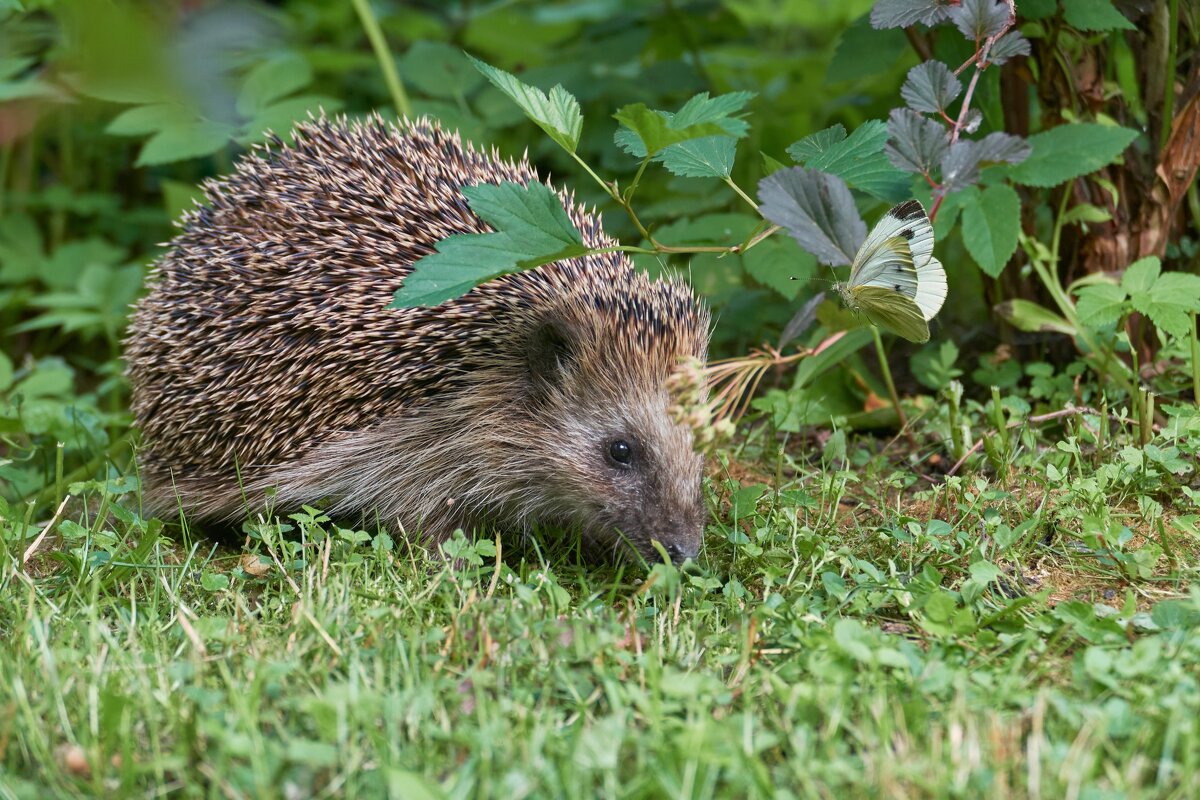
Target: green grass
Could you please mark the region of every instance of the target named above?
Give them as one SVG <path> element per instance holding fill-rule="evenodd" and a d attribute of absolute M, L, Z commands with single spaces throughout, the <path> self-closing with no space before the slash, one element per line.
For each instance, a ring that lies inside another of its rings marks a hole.
<path fill-rule="evenodd" d="M 38 529 L 5 519 L 0 557 L 0 796 L 369 797 L 1194 797 L 1200 790 L 1200 560 L 1188 437 L 1161 435 L 1153 451 L 1169 468 L 1116 438 L 1096 452 L 1068 437 L 1023 451 L 1024 431 L 1002 478 L 981 459 L 972 474 L 929 482 L 881 441 L 833 438 L 817 463 L 761 447 L 761 434 L 722 458 L 710 485 L 714 514 L 701 564 L 686 570 L 583 565 L 568 544 L 453 541 L 451 563 L 371 532 L 341 530 L 315 512 L 274 524 L 250 524 L 244 551 L 138 518 L 134 482 L 124 479 L 77 484 L 59 522 L 22 567 Z"/>

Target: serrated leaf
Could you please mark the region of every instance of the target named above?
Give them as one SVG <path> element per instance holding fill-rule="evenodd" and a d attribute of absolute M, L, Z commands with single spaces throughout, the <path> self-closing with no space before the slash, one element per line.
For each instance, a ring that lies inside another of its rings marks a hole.
<path fill-rule="evenodd" d="M 110 122 L 105 131 L 111 135 L 130 136 L 141 136 L 154 133 L 164 128 L 185 124 L 193 119 L 193 115 L 181 105 L 167 103 L 158 103 L 133 107 L 125 110 Z"/>
<path fill-rule="evenodd" d="M 948 18 L 949 0 L 878 0 L 872 8 L 870 19 L 872 26 L 879 29 L 908 27 L 918 22 L 928 26 L 934 25 Z"/>
<path fill-rule="evenodd" d="M 1137 30 L 1136 26 L 1127 19 L 1114 5 L 1110 0 L 1062 0 L 1063 15 L 1066 22 L 1077 30 L 1101 32 L 1115 30 Z"/>
<path fill-rule="evenodd" d="M 747 122 L 733 115 L 741 111 L 748 102 L 755 97 L 755 93 L 746 91 L 738 91 L 710 97 L 707 91 L 691 97 L 680 110 L 674 114 L 671 120 L 673 126 L 678 128 L 712 122 L 720 124 L 727 134 L 741 138 L 748 132 L 749 126 Z"/>
<path fill-rule="evenodd" d="M 845 139 L 847 135 L 846 128 L 840 123 L 809 135 L 787 147 L 788 154 L 798 163 L 802 165 L 809 160 L 820 156 Z"/>
<path fill-rule="evenodd" d="M 1129 295 L 1132 308 L 1147 316 L 1156 326 L 1173 337 L 1182 338 L 1189 335 L 1192 325 L 1190 313 L 1200 311 L 1200 276 L 1176 272 L 1161 274 L 1161 262 L 1157 257 L 1151 256 L 1137 260 L 1127 268 L 1121 279 L 1121 289 Z"/>
<path fill-rule="evenodd" d="M 894 166 L 903 171 L 929 175 L 941 162 L 949 146 L 949 135 L 947 129 L 938 122 L 924 117 L 908 109 L 895 109 L 890 113 L 887 128 L 889 136 L 884 152 Z"/>
<path fill-rule="evenodd" d="M 163 128 L 143 145 L 136 162 L 136 166 L 151 166 L 210 155 L 225 147 L 231 140 L 235 132 L 231 126 L 209 121 L 198 120 Z"/>
<path fill-rule="evenodd" d="M 1124 291 L 1131 295 L 1137 292 L 1149 292 L 1153 287 L 1161 272 L 1161 262 L 1156 256 L 1150 256 L 1137 260 L 1126 268 L 1121 278 L 1121 286 Z"/>
<path fill-rule="evenodd" d="M 950 8 L 949 15 L 952 22 L 969 41 L 978 42 L 998 34 L 1008 25 L 1010 14 L 1009 6 L 1000 0 L 962 0 L 959 4 Z"/>
<path fill-rule="evenodd" d="M 1127 293 L 1119 286 L 1112 283 L 1100 283 L 1083 287 L 1077 291 L 1076 313 L 1081 324 L 1090 327 L 1099 327 L 1117 322 L 1127 309 Z"/>
<path fill-rule="evenodd" d="M 901 95 L 911 109 L 918 112 L 931 113 L 944 112 L 962 91 L 962 85 L 949 67 L 940 61 L 932 60 L 917 65 L 910 70 L 901 89 Z"/>
<path fill-rule="evenodd" d="M 1028 143 L 1033 150 L 1028 158 L 1009 171 L 1009 177 L 1016 183 L 1038 187 L 1050 187 L 1095 171 L 1113 162 L 1137 136 L 1137 132 L 1126 128 L 1089 123 L 1076 123 L 1058 126 L 1030 137 Z"/>
<path fill-rule="evenodd" d="M 664 149 L 657 158 L 668 171 L 680 177 L 710 177 L 727 178 L 731 173 L 736 153 L 736 139 L 726 135 L 719 135 L 690 140 L 672 145 Z"/>
<path fill-rule="evenodd" d="M 910 178 L 892 166 L 883 150 L 888 134 L 885 124 L 877 120 L 871 120 L 862 124 L 847 138 L 841 125 L 811 135 L 789 147 L 787 152 L 803 166 L 823 171 L 841 177 L 851 186 L 890 202 L 897 202 L 907 195 Z"/>
<path fill-rule="evenodd" d="M 312 79 L 312 70 L 306 59 L 296 54 L 287 54 L 262 63 L 249 72 L 241 88 L 236 103 L 237 113 L 243 117 L 253 117 L 266 107 L 309 84 Z"/>
<path fill-rule="evenodd" d="M 772 174 L 759 182 L 760 212 L 766 219 L 786 229 L 803 249 L 811 253 L 822 263 L 834 266 L 849 265 L 866 237 L 867 229 L 856 208 L 848 187 L 842 179 L 824 172 L 798 167 L 792 167 Z"/>
<path fill-rule="evenodd" d="M 1015 299 L 999 303 L 994 309 L 998 315 L 1019 330 L 1026 332 L 1056 332 L 1074 336 L 1076 331 L 1066 319 L 1036 303 L 1024 300 Z"/>
<path fill-rule="evenodd" d="M 1018 163 L 1028 157 L 1031 149 L 1027 143 L 1019 137 L 1003 133 L 993 133 L 977 141 L 963 139 L 952 144 L 941 162 L 942 180 L 945 193 L 954 193 L 978 182 L 980 178 L 980 167 L 986 164 L 999 162 Z"/>
<path fill-rule="evenodd" d="M 396 65 L 405 81 L 424 94 L 434 98 L 449 99 L 461 98 L 476 88 L 483 79 L 479 71 L 474 68 L 461 49 L 442 42 L 416 40 Z"/>
<path fill-rule="evenodd" d="M 390 304 L 390 309 L 436 305 L 464 294 L 487 280 L 522 269 L 530 268 L 587 253 L 580 233 L 568 216 L 558 196 L 544 184 L 534 182 L 526 186 L 511 182 L 464 187 L 462 191 L 474 213 L 494 229 L 493 233 L 453 235 L 439 242 L 434 253 L 419 259 Z"/>
<path fill-rule="evenodd" d="M 578 101 L 560 85 L 553 87 L 548 94 L 537 88 L 524 83 L 511 74 L 490 65 L 467 54 L 472 64 L 495 86 L 517 104 L 527 116 L 546 132 L 555 142 L 573 154 L 577 147 L 581 133 L 583 120 Z"/>
<path fill-rule="evenodd" d="M 747 121 L 728 115 L 738 112 L 755 94 L 748 92 L 735 92 L 711 98 L 705 92 L 691 98 L 678 113 L 656 110 L 648 110 L 650 114 L 656 115 L 664 121 L 668 131 L 680 132 L 689 131 L 688 135 L 678 137 L 677 143 L 665 145 L 664 150 L 679 146 L 688 139 L 724 134 L 735 139 L 743 138 L 748 132 L 749 127 Z M 614 134 L 614 142 L 626 152 L 639 159 L 644 159 L 647 153 L 646 144 L 637 132 L 623 122 L 623 126 Z M 638 108 L 645 109 L 644 104 L 636 104 L 622 109 L 618 114 Z M 664 152 L 659 152 L 651 157 L 661 163 L 664 158 Z M 684 160 L 694 159 L 696 154 L 684 154 Z M 648 124 L 658 126 L 659 122 L 649 119 Z M 637 114 L 645 113 L 638 109 Z"/>
<path fill-rule="evenodd" d="M 983 271 L 992 277 L 997 277 L 1016 250 L 1020 223 L 1020 200 L 1015 190 L 1007 184 L 999 184 L 988 187 L 979 193 L 978 201 L 964 206 L 962 213 L 962 237 L 968 251 Z"/>
<path fill-rule="evenodd" d="M 1027 159 L 1032 152 L 1032 148 L 1028 141 L 1020 136 L 999 132 L 989 134 L 977 142 L 979 150 L 979 160 L 981 164 L 1000 163 L 1018 164 Z"/>
<path fill-rule="evenodd" d="M 1005 34 L 996 41 L 989 51 L 988 58 L 989 62 L 996 65 L 1003 65 L 1014 57 L 1031 55 L 1031 44 L 1020 32 L 1013 30 Z"/>
<path fill-rule="evenodd" d="M 613 115 L 620 124 L 637 135 L 642 145 L 640 158 L 645 158 L 647 154 L 654 156 L 670 145 L 701 137 L 724 136 L 724 130 L 714 122 L 709 121 L 680 126 L 660 112 L 651 109 L 641 102 L 624 106 Z"/>
<path fill-rule="evenodd" d="M 979 181 L 980 176 L 978 152 L 976 142 L 968 140 L 959 140 L 951 145 L 941 161 L 942 189 L 943 193 L 955 193 L 975 184 Z"/>

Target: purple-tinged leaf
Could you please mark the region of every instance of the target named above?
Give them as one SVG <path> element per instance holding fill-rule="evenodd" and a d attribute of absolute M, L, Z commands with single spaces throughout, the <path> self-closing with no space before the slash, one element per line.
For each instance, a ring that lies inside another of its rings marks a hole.
<path fill-rule="evenodd" d="M 848 186 L 842 179 L 824 172 L 796 166 L 770 174 L 759 183 L 760 212 L 767 220 L 786 229 L 802 248 L 813 254 L 822 263 L 832 266 L 850 265 L 867 234 L 867 229 L 856 208 Z"/>
<path fill-rule="evenodd" d="M 984 163 L 1001 163 L 1018 164 L 1026 159 L 1032 153 L 1032 148 L 1027 140 L 1019 136 L 997 132 L 988 135 L 977 142 L 979 149 L 979 162 Z"/>
<path fill-rule="evenodd" d="M 890 114 L 887 126 L 889 137 L 885 151 L 894 166 L 904 171 L 929 175 L 941 162 L 949 146 L 949 134 L 945 127 L 937 122 L 926 118 L 908 109 L 894 109 Z"/>
<path fill-rule="evenodd" d="M 970 140 L 959 140 L 951 145 L 942 160 L 941 167 L 943 193 L 951 193 L 959 191 L 977 183 L 980 179 L 978 143 Z"/>
<path fill-rule="evenodd" d="M 992 133 L 978 141 L 960 140 L 951 145 L 941 163 L 943 189 L 944 193 L 953 193 L 976 183 L 980 177 L 980 167 L 985 164 L 1003 162 L 1015 164 L 1027 158 L 1031 151 L 1029 144 L 1022 138 L 1004 133 Z"/>
<path fill-rule="evenodd" d="M 988 55 L 988 62 L 997 65 L 1002 65 L 1012 58 L 1019 56 L 1028 56 L 1031 52 L 1030 42 L 1020 33 L 1014 30 L 1007 33 L 998 39 L 991 48 Z"/>
<path fill-rule="evenodd" d="M 871 25 L 876 29 L 899 28 L 908 27 L 918 22 L 931 26 L 947 19 L 950 6 L 949 0 L 878 0 L 873 7 L 870 16 Z"/>
<path fill-rule="evenodd" d="M 947 108 L 958 96 L 962 89 L 962 85 L 949 67 L 940 61 L 933 60 L 922 63 L 910 70 L 901 91 L 902 97 L 912 110 L 927 113 L 945 112 Z"/>
<path fill-rule="evenodd" d="M 951 8 L 949 12 L 950 19 L 965 37 L 970 41 L 977 42 L 998 34 L 1008 25 L 1010 17 L 1009 7 L 1000 0 L 963 0 L 960 4 Z"/>
<path fill-rule="evenodd" d="M 806 332 L 816 321 L 817 309 L 826 298 L 824 291 L 818 293 L 801 307 L 791 319 L 784 328 L 776 348 L 781 351 L 789 343 Z"/>

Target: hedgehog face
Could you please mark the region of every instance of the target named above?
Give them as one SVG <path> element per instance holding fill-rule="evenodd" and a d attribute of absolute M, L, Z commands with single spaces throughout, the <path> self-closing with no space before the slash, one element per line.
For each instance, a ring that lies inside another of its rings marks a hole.
<path fill-rule="evenodd" d="M 592 334 L 609 335 L 601 331 L 571 331 L 556 325 L 539 330 L 530 352 L 537 419 L 556 421 L 538 446 L 546 451 L 533 462 L 546 465 L 546 472 L 530 482 L 550 494 L 543 506 L 554 507 L 560 523 L 581 528 L 589 549 L 618 551 L 629 546 L 649 562 L 661 558 L 652 543 L 657 541 L 676 564 L 699 554 L 706 512 L 701 489 L 703 460 L 693 447 L 691 430 L 675 422 L 669 414 L 665 367 L 651 375 L 631 368 L 621 348 Z"/>

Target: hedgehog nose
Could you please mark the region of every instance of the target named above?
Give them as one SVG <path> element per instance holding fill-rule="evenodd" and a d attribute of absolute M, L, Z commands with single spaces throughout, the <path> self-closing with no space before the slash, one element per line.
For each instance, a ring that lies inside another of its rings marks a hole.
<path fill-rule="evenodd" d="M 672 562 L 677 565 L 682 563 L 689 558 L 694 560 L 698 556 L 699 548 L 699 543 L 684 545 L 674 543 L 666 545 L 665 550 L 670 557 Z"/>

